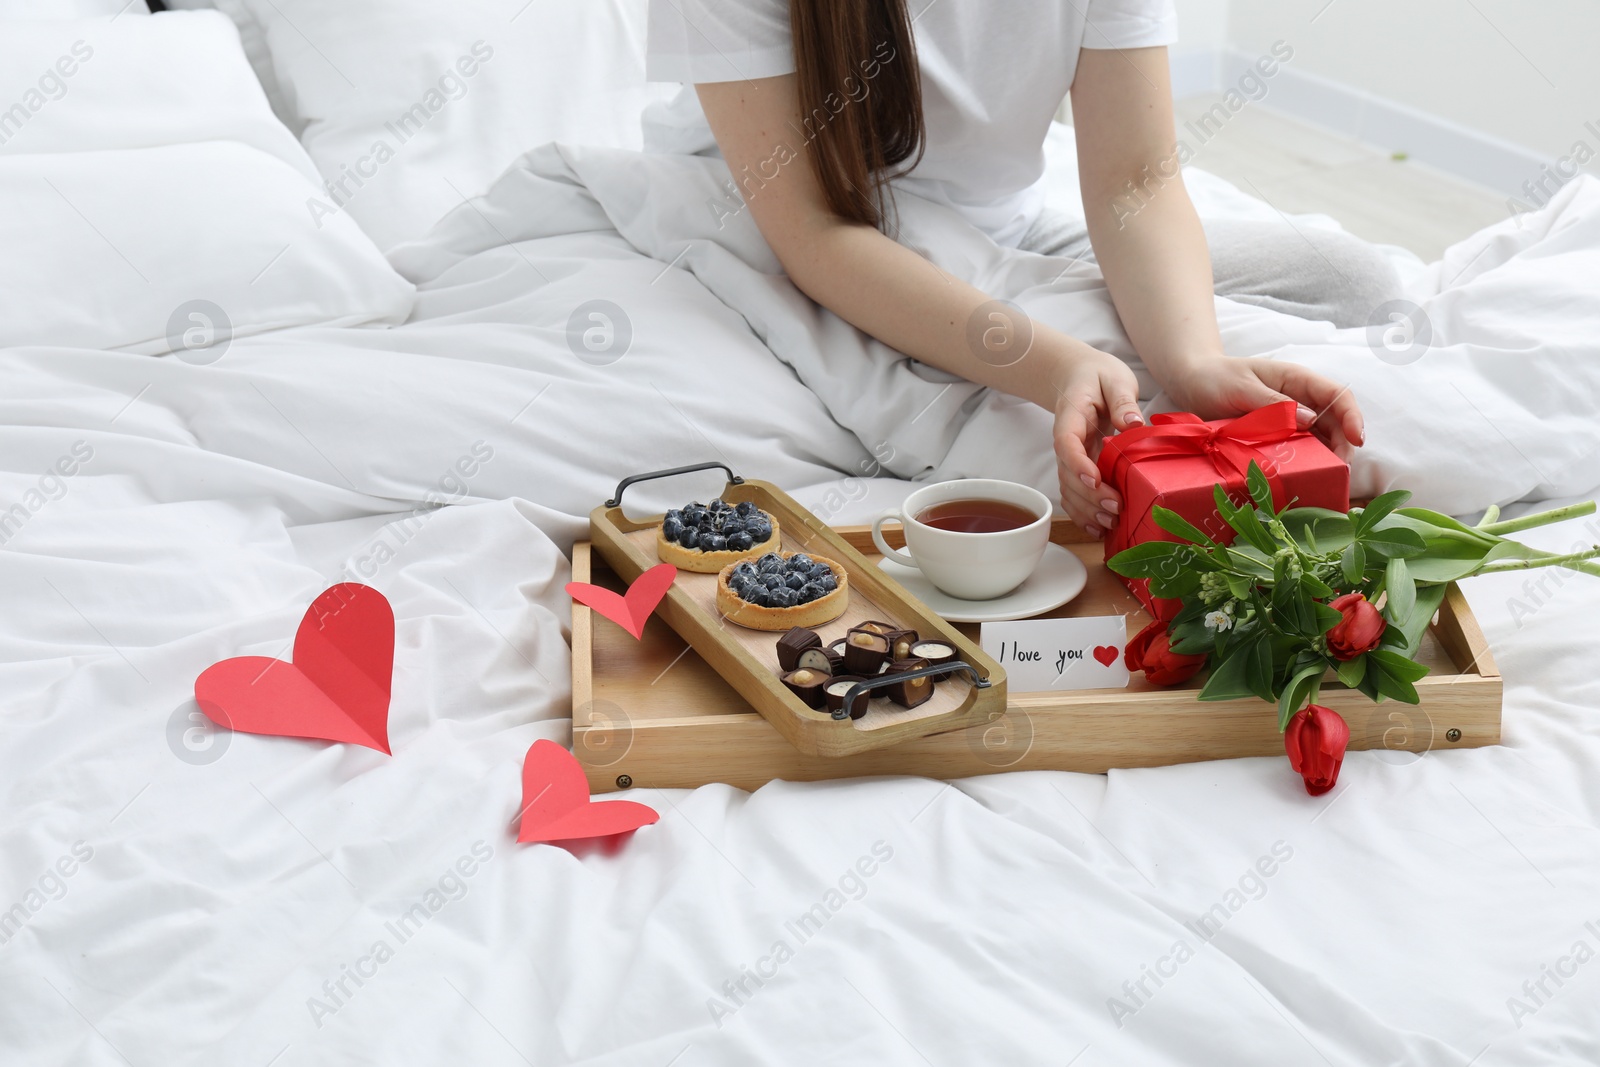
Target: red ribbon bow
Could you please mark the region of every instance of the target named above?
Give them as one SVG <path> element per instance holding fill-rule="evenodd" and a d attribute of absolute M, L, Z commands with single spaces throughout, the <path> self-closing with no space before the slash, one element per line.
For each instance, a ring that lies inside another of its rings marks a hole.
<path fill-rule="evenodd" d="M 1296 402 L 1283 400 L 1228 421 L 1209 423 L 1190 413 L 1167 413 L 1152 416 L 1150 424 L 1125 431 L 1107 439 L 1097 463 L 1104 479 L 1123 491 L 1128 470 L 1138 461 L 1159 457 L 1193 455 L 1207 457 L 1230 488 L 1243 486 L 1252 459 L 1260 464 L 1267 477 L 1276 503 L 1283 499 L 1283 489 L 1276 466 L 1262 450 L 1262 446 L 1283 442 L 1300 433 L 1296 420 Z M 1137 524 L 1125 516 L 1112 539 L 1117 545 L 1108 544 L 1108 554 L 1130 535 Z"/>

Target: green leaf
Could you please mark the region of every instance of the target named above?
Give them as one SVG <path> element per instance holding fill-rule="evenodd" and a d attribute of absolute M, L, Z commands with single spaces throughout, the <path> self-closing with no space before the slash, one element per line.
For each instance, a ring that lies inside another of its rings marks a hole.
<path fill-rule="evenodd" d="M 1340 682 L 1350 688 L 1358 688 L 1366 672 L 1367 662 L 1366 656 L 1362 655 L 1350 660 L 1341 662 L 1336 669 Z"/>
<path fill-rule="evenodd" d="M 1252 693 L 1264 701 L 1272 703 L 1275 697 L 1272 685 L 1273 675 L 1273 663 L 1271 642 L 1263 638 L 1254 642 L 1247 651 L 1249 658 L 1247 664 L 1247 683 Z"/>
<path fill-rule="evenodd" d="M 1315 542 L 1321 552 L 1333 552 L 1342 549 L 1353 538 L 1353 525 L 1348 516 L 1343 513 L 1320 508 L 1302 507 L 1287 510 L 1278 516 L 1291 536 L 1303 544 L 1311 544 L 1314 529 Z"/>
<path fill-rule="evenodd" d="M 1299 667 L 1279 695 L 1278 703 L 1280 732 L 1286 729 L 1289 721 L 1308 699 L 1314 678 L 1319 680 L 1327 669 L 1327 663 L 1318 657 L 1316 662 Z"/>
<path fill-rule="evenodd" d="M 1409 500 L 1412 494 L 1404 490 L 1396 490 L 1379 496 L 1373 500 L 1363 509 L 1353 510 L 1354 535 L 1358 538 L 1375 527 L 1381 521 L 1397 508 Z"/>
<path fill-rule="evenodd" d="M 1509 558 L 1526 558 L 1527 552 L 1526 547 L 1511 541 L 1502 541 L 1480 555 L 1463 558 L 1440 555 L 1438 549 L 1432 547 L 1425 557 L 1413 559 L 1409 562 L 1409 569 L 1415 581 L 1426 583 L 1446 583 L 1470 576 L 1487 563 Z"/>
<path fill-rule="evenodd" d="M 1391 625 L 1404 627 L 1416 606 L 1416 585 L 1409 572 L 1406 560 L 1400 556 L 1389 559 L 1385 574 L 1385 587 L 1387 595 L 1385 607 Z"/>
<path fill-rule="evenodd" d="M 1341 553 L 1340 561 L 1344 576 L 1350 585 L 1356 585 L 1362 582 L 1366 567 L 1366 551 L 1359 541 L 1352 541 Z"/>
<path fill-rule="evenodd" d="M 1390 698 L 1409 704 L 1418 704 L 1420 699 L 1412 682 L 1427 674 L 1427 668 L 1384 648 L 1367 653 L 1368 666 L 1361 685 L 1362 690 L 1375 699 Z"/>
<path fill-rule="evenodd" d="M 1252 592 L 1252 585 L 1247 579 L 1230 574 L 1224 577 L 1232 596 L 1242 600 L 1248 600 Z"/>
<path fill-rule="evenodd" d="M 1161 574 L 1150 578 L 1149 592 L 1157 598 L 1180 598 L 1192 595 L 1199 590 L 1201 575 L 1193 570 L 1182 570 L 1173 575 Z"/>
<path fill-rule="evenodd" d="M 1427 551 L 1427 546 L 1420 534 L 1410 529 L 1402 527 L 1386 527 L 1367 531 L 1360 537 L 1368 552 L 1388 558 L 1420 555 Z"/>
<path fill-rule="evenodd" d="M 1315 601 L 1312 605 L 1315 619 L 1313 628 L 1317 634 L 1324 634 L 1335 625 L 1343 619 L 1342 613 L 1334 609 L 1330 605 Z"/>
<path fill-rule="evenodd" d="M 1227 522 L 1246 543 L 1270 557 L 1278 547 L 1258 520 L 1255 508 L 1249 504 L 1235 507 L 1220 483 L 1214 486 L 1214 497 L 1219 515 Z"/>
<path fill-rule="evenodd" d="M 1449 530 L 1468 535 L 1488 545 L 1493 543 L 1498 539 L 1447 515 L 1423 508 L 1404 508 L 1397 511 L 1396 516 L 1433 526 L 1441 530 Z M 1418 532 L 1427 536 L 1425 531 L 1419 530 Z"/>
<path fill-rule="evenodd" d="M 1431 671 L 1428 667 L 1395 652 L 1381 649 L 1366 654 L 1393 676 L 1409 682 L 1415 682 L 1426 676 Z"/>
<path fill-rule="evenodd" d="M 1218 547 L 1215 541 L 1174 511 L 1160 506 L 1154 506 L 1152 510 L 1152 516 L 1157 525 L 1165 531 L 1191 543 L 1211 548 Z"/>
<path fill-rule="evenodd" d="M 1417 589 L 1416 604 L 1405 626 L 1393 628 L 1391 632 L 1398 632 L 1402 640 L 1395 645 L 1401 653 L 1408 657 L 1413 656 L 1420 645 L 1422 636 L 1426 631 L 1446 594 L 1447 585 L 1423 585 Z M 1391 633 L 1386 631 L 1385 638 L 1389 637 Z"/>
<path fill-rule="evenodd" d="M 1319 578 L 1307 570 L 1302 575 L 1301 581 L 1304 587 L 1311 596 L 1318 599 L 1328 598 L 1334 596 L 1334 590 Z"/>
<path fill-rule="evenodd" d="M 1164 541 L 1151 541 L 1136 545 L 1116 554 L 1107 562 L 1107 566 L 1116 573 L 1125 577 L 1142 578 L 1154 576 L 1161 565 L 1186 546 Z"/>
<path fill-rule="evenodd" d="M 1199 694 L 1198 699 L 1204 701 L 1216 701 L 1240 699 L 1253 695 L 1250 683 L 1250 657 L 1248 648 L 1236 650 L 1216 665 Z"/>
<path fill-rule="evenodd" d="M 1269 517 L 1276 517 L 1276 510 L 1269 481 L 1255 460 L 1251 460 L 1248 469 L 1246 483 L 1249 494 L 1259 511 Z"/>

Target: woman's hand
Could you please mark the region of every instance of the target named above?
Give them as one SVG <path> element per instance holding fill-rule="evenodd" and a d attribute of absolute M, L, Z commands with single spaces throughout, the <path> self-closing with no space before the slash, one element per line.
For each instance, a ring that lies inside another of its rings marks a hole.
<path fill-rule="evenodd" d="M 1237 416 L 1273 403 L 1291 399 L 1299 405 L 1298 424 L 1301 429 L 1312 429 L 1344 456 L 1350 447 L 1364 444 L 1364 426 L 1358 406 L 1349 389 L 1297 365 L 1259 358 L 1233 358 L 1217 354 L 1168 370 L 1162 383 L 1177 408 L 1209 420 Z"/>
<path fill-rule="evenodd" d="M 1104 435 L 1144 424 L 1137 402 L 1137 380 L 1128 366 L 1114 356 L 1082 346 L 1070 358 L 1056 383 L 1058 400 L 1055 406 L 1054 440 L 1062 504 L 1071 519 L 1092 536 L 1100 537 L 1114 526 L 1121 507 L 1120 495 L 1101 480 L 1095 460 Z"/>

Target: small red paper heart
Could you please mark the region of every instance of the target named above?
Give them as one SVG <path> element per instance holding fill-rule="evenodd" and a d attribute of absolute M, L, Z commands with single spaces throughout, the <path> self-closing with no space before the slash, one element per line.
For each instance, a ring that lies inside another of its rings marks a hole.
<path fill-rule="evenodd" d="M 1115 646 L 1097 646 L 1093 651 L 1094 656 L 1103 666 L 1110 667 L 1115 662 L 1119 655 L 1119 649 Z"/>
<path fill-rule="evenodd" d="M 570 582 L 564 587 L 571 597 L 619 625 L 637 639 L 641 637 L 647 620 L 668 591 L 676 576 L 676 567 L 667 563 L 661 563 L 643 572 L 631 585 L 623 596 L 590 583 Z"/>
<path fill-rule="evenodd" d="M 394 615 L 388 600 L 375 589 L 356 583 L 342 583 L 325 590 L 311 603 L 296 632 L 291 662 L 256 656 L 231 658 L 210 666 L 195 680 L 195 699 L 202 711 L 216 724 L 236 731 L 353 743 L 390 753 L 387 726 L 393 663 Z"/>
<path fill-rule="evenodd" d="M 522 773 L 524 806 L 518 838 L 519 842 L 548 842 L 607 836 L 627 832 L 658 821 L 659 814 L 647 805 L 627 800 L 592 801 L 582 766 L 566 748 L 550 740 L 538 740 L 528 749 Z"/>

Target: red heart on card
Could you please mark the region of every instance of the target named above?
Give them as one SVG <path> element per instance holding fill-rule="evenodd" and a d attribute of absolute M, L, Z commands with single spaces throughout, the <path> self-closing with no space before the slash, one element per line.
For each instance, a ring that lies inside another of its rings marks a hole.
<path fill-rule="evenodd" d="M 195 680 L 195 699 L 202 711 L 218 725 L 237 731 L 348 742 L 390 753 L 387 731 L 395 631 L 393 610 L 384 596 L 373 588 L 355 583 L 341 583 L 326 590 L 311 603 L 296 632 L 292 662 L 257 656 L 231 658 L 210 666 Z"/>
<path fill-rule="evenodd" d="M 519 842 L 547 842 L 599 837 L 627 832 L 658 821 L 659 814 L 647 805 L 627 800 L 592 801 L 582 766 L 564 746 L 548 740 L 538 740 L 528 749 L 522 773 L 524 805 L 518 838 Z"/>
<path fill-rule="evenodd" d="M 1093 651 L 1094 658 L 1106 667 L 1110 667 L 1115 662 L 1119 655 L 1119 649 L 1114 646 L 1097 646 Z"/>
<path fill-rule="evenodd" d="M 675 578 L 677 572 L 673 564 L 661 563 L 643 572 L 630 586 L 625 595 L 619 595 L 609 590 L 588 583 L 570 582 L 564 587 L 571 597 L 619 625 L 636 638 L 640 638 L 648 618 L 666 594 Z"/>

